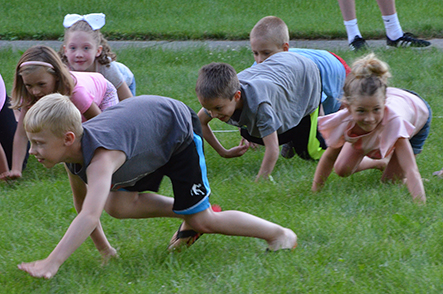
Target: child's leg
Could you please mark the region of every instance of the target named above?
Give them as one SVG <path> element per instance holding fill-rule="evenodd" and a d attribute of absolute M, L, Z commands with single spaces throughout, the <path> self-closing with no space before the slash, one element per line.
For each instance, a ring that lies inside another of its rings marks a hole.
<path fill-rule="evenodd" d="M 357 168 L 355 172 L 357 172 L 369 169 L 377 169 L 381 171 L 384 171 L 390 159 L 390 157 L 385 158 L 376 160 L 366 157 L 364 157 L 361 162 Z"/>
<path fill-rule="evenodd" d="M 142 218 L 165 217 L 180 217 L 172 211 L 174 199 L 173 198 L 160 195 L 153 193 L 145 193 L 122 191 L 112 191 L 110 194 L 105 207 L 105 211 L 110 215 L 116 218 Z"/>
<path fill-rule="evenodd" d="M 405 173 L 400 166 L 398 157 L 395 151 L 395 149 L 393 153 L 393 154 L 386 167 L 385 172 L 384 170 L 381 180 L 384 181 L 382 182 L 403 180 L 405 177 Z"/>
<path fill-rule="evenodd" d="M 334 171 L 341 177 L 347 177 L 360 170 L 359 169 L 360 164 L 365 156 L 360 152 L 353 148 L 351 144 L 346 142 L 343 147 L 334 165 Z"/>
<path fill-rule="evenodd" d="M 192 215 L 185 215 L 185 225 L 189 225 L 195 230 L 202 233 L 215 233 L 234 236 L 240 236 L 253 237 L 263 239 L 268 243 L 269 249 L 273 251 L 281 249 L 291 249 L 295 247 L 297 243 L 297 238 L 294 232 L 288 228 L 284 228 L 276 224 L 250 214 L 239 211 L 229 211 L 215 212 L 210 208 Z"/>

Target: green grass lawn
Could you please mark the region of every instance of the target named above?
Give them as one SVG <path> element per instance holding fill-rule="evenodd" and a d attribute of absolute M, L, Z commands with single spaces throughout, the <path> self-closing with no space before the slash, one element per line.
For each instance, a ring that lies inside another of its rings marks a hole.
<path fill-rule="evenodd" d="M 56 276 L 50 280 L 35 279 L 15 268 L 18 263 L 45 258 L 57 244 L 76 215 L 67 177 L 62 166 L 47 170 L 32 157 L 21 181 L 10 184 L 0 183 L 0 293 L 443 293 L 443 259 L 443 216 L 442 181 L 430 175 L 443 166 L 443 157 L 441 153 L 443 120 L 441 100 L 442 95 L 441 80 L 443 68 L 442 52 L 432 48 L 428 50 L 377 50 L 376 54 L 390 64 L 393 76 L 391 85 L 416 91 L 426 99 L 432 107 L 434 116 L 431 133 L 417 161 L 423 178 L 428 200 L 426 205 L 414 205 L 405 185 L 379 183 L 381 172 L 373 170 L 362 172 L 344 179 L 332 173 L 323 192 L 314 195 L 310 190 L 316 163 L 295 158 L 288 160 L 280 158 L 273 173 L 275 182 L 253 183 L 264 153 L 262 148 L 235 159 L 222 159 L 207 144 L 206 153 L 209 180 L 212 191 L 211 202 L 220 204 L 224 210 L 236 209 L 248 212 L 293 229 L 299 236 L 299 245 L 295 251 L 265 254 L 266 242 L 250 238 L 205 235 L 194 245 L 182 253 L 168 254 L 165 248 L 180 223 L 178 219 L 116 220 L 103 213 L 102 224 L 111 244 L 118 249 L 120 257 L 106 266 L 100 266 L 100 256 L 91 241 L 87 240 L 62 266 Z M 126 49 L 117 51 L 119 60 L 131 68 L 137 79 L 137 94 L 157 94 L 179 99 L 197 111 L 199 107 L 194 91 L 198 70 L 202 65 L 215 61 L 229 62 L 239 71 L 251 65 L 254 59 L 248 49 L 212 51 L 202 48 L 179 51 L 154 49 Z M 1 73 L 10 92 L 14 67 L 21 53 L 5 50 L 0 52 Z M 237 132 L 216 133 L 225 146 L 234 146 L 241 140 Z M 359 55 L 346 51 L 338 52 L 349 64 Z M 160 192 L 165 195 L 172 196 L 170 181 L 166 178 Z M 211 125 L 214 130 L 234 130 L 225 124 L 215 122 Z"/>
<path fill-rule="evenodd" d="M 281 0 L 254 1 L 248 0 L 188 0 L 184 1 L 164 0 L 105 1 L 99 0 L 74 0 L 32 1 L 28 0 L 16 1 L 0 0 L 0 39 L 59 39 L 63 34 L 63 19 L 66 14 L 85 14 L 99 12 L 106 13 L 106 25 L 102 30 L 109 39 L 178 39 L 182 40 L 193 39 L 247 39 L 250 31 L 257 21 L 266 15 L 274 15 L 283 19 L 289 27 L 291 38 L 345 38 L 346 34 L 337 0 Z M 443 37 L 443 13 L 440 0 L 415 1 L 411 0 L 402 0 L 395 3 L 403 29 L 426 38 Z M 380 11 L 375 0 L 356 0 L 357 15 L 361 32 L 367 38 L 384 38 L 385 33 Z"/>

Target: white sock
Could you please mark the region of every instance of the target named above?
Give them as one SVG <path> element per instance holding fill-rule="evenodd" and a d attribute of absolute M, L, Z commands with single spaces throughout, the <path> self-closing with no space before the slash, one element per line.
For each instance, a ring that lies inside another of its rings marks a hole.
<path fill-rule="evenodd" d="M 348 37 L 348 43 L 350 44 L 358 34 L 359 37 L 362 37 L 358 27 L 357 20 L 358 19 L 351 19 L 353 20 L 345 21 L 344 20 L 344 25 L 345 25 Z"/>
<path fill-rule="evenodd" d="M 388 38 L 394 41 L 403 36 L 403 32 L 398 19 L 397 13 L 396 13 L 392 15 L 382 16 L 384 23 L 386 31 L 386 34 Z"/>

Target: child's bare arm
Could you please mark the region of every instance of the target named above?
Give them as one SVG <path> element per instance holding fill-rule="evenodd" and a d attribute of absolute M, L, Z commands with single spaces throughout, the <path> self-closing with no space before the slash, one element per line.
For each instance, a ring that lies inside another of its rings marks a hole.
<path fill-rule="evenodd" d="M 279 143 L 278 139 L 277 132 L 273 132 L 273 133 L 263 138 L 265 148 L 265 152 L 263 160 L 258 174 L 255 181 L 262 179 L 267 179 L 272 172 L 278 159 L 279 153 Z"/>
<path fill-rule="evenodd" d="M 121 86 L 117 89 L 117 94 L 120 102 L 121 101 L 125 99 L 129 98 L 133 96 L 131 91 L 126 83 L 127 82 L 123 82 Z"/>
<path fill-rule="evenodd" d="M 320 159 L 315 172 L 313 183 L 311 189 L 315 192 L 321 190 L 321 189 L 332 171 L 336 160 L 342 148 L 334 148 L 328 147 L 323 154 Z"/>
<path fill-rule="evenodd" d="M 87 192 L 87 185 L 77 176 L 71 173 L 67 167 L 65 166 L 69 179 L 73 196 L 74 205 L 78 214 L 82 210 L 83 202 L 86 196 Z M 116 255 L 117 253 L 115 249 L 111 246 L 105 235 L 102 227 L 100 223 L 99 224 L 90 235 L 97 249 L 105 259 L 109 259 L 110 255 Z"/>
<path fill-rule="evenodd" d="M 88 120 L 100 114 L 101 112 L 100 108 L 98 106 L 95 102 L 92 102 L 91 106 L 83 113 L 84 117 Z"/>
<path fill-rule="evenodd" d="M 209 122 L 213 119 L 205 111 L 203 107 L 198 113 L 198 116 L 202 127 L 203 135 L 204 139 L 214 148 L 219 155 L 225 158 L 229 158 L 236 157 L 243 155 L 249 148 L 249 144 L 244 144 L 240 143 L 240 145 L 232 148 L 228 150 L 224 148 L 215 136 L 210 127 Z"/>
<path fill-rule="evenodd" d="M 2 146 L 0 144 L 0 175 L 4 173 L 9 171 L 9 168 L 7 160 L 6 155 Z"/>
<path fill-rule="evenodd" d="M 113 151 L 100 148 L 97 149 L 91 162 L 87 169 L 88 187 L 86 195 L 80 212 L 71 224 L 63 237 L 56 247 L 46 259 L 28 263 L 22 263 L 17 267 L 35 277 L 51 278 L 57 273 L 58 269 L 61 265 L 86 239 L 100 224 L 99 220 L 110 191 L 109 190 L 111 183 L 112 174 L 123 164 L 126 158 L 125 154 L 120 151 Z"/>
<path fill-rule="evenodd" d="M 406 182 L 408 189 L 412 196 L 415 201 L 426 203 L 426 197 L 422 179 L 416 163 L 415 157 L 411 146 L 408 139 L 401 138 L 396 141 L 394 152 L 398 159 L 399 164 L 402 170 L 406 176 Z"/>
<path fill-rule="evenodd" d="M 0 177 L 3 180 L 22 178 L 22 170 L 23 162 L 26 156 L 28 140 L 26 133 L 24 129 L 23 124 L 24 117 L 28 110 L 24 107 L 21 111 L 19 117 L 15 134 L 14 135 L 13 145 L 12 166 L 10 171 L 2 174 Z"/>

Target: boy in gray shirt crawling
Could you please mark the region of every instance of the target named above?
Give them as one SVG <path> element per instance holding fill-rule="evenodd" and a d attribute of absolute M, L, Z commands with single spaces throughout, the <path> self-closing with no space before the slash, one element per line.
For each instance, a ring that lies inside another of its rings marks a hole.
<path fill-rule="evenodd" d="M 265 145 L 265 154 L 256 180 L 269 177 L 277 161 L 279 153 L 279 145 L 291 142 L 297 154 L 304 159 L 319 159 L 326 147 L 323 139 L 317 130 L 317 120 L 321 96 L 321 81 L 319 71 L 314 62 L 309 59 L 298 54 L 286 52 L 281 52 L 271 56 L 261 63 L 236 74 L 235 70 L 229 64 L 221 63 L 212 63 L 201 68 L 197 79 L 196 90 L 197 97 L 203 107 L 198 114 L 202 126 L 204 139 L 223 157 L 229 158 L 243 155 L 248 149 L 251 142 Z M 241 128 L 242 139 L 239 146 L 226 150 L 217 139 L 208 124 L 214 117 L 222 121 Z"/>
<path fill-rule="evenodd" d="M 209 201 L 210 190 L 207 178 L 200 124 L 196 114 L 182 102 L 169 98 L 157 96 L 140 96 L 125 100 L 81 125 L 81 114 L 68 97 L 58 94 L 50 94 L 40 99 L 28 112 L 24 120 L 24 127 L 31 144 L 30 154 L 34 155 L 45 167 L 50 168 L 61 161 L 66 164 L 75 204 L 78 214 L 57 246 L 46 259 L 18 265 L 19 269 L 27 272 L 34 277 L 52 278 L 63 262 L 90 236 L 105 260 L 117 254 L 106 238 L 99 220 L 103 210 L 117 218 L 137 218 L 170 217 L 180 218 L 184 220 L 170 242 L 168 249 L 172 251 L 192 244 L 204 233 L 214 233 L 261 238 L 268 242 L 268 249 L 272 251 L 295 248 L 297 237 L 293 231 L 249 214 L 238 211 L 214 212 Z M 174 198 L 143 191 L 158 191 L 161 180 L 166 174 L 172 181 Z"/>

